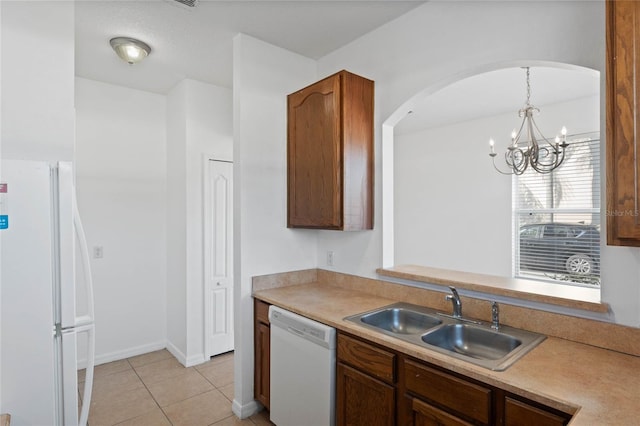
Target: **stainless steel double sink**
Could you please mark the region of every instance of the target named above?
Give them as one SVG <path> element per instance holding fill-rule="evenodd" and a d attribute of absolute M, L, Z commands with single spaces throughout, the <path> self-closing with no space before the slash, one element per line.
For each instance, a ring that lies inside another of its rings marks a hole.
<path fill-rule="evenodd" d="M 388 306 L 344 318 L 372 330 L 392 336 L 407 342 L 445 354 L 496 371 L 503 371 L 544 340 L 546 336 L 531 332 L 502 325 L 498 330 L 492 329 L 488 324 L 466 319 L 457 319 L 429 308 L 405 303 L 396 303 Z"/>

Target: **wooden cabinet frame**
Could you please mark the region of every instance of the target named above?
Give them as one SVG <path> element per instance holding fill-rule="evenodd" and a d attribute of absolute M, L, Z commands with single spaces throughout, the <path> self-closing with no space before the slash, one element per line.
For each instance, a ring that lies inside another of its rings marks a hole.
<path fill-rule="evenodd" d="M 640 5 L 637 1 L 618 1 L 606 0 L 607 50 L 606 77 L 606 182 L 607 206 L 606 210 L 607 232 L 607 245 L 640 246 L 640 155 L 640 109 L 637 105 L 640 100 Z"/>
<path fill-rule="evenodd" d="M 373 125 L 374 85 L 372 81 L 345 71 L 341 71 L 289 95 L 287 99 L 288 104 L 287 145 L 288 206 L 287 226 L 291 228 L 308 228 L 342 230 L 348 231 L 373 229 L 374 166 L 373 161 L 374 139 Z"/>
<path fill-rule="evenodd" d="M 269 304 L 254 298 L 254 398 L 264 405 L 268 410 L 270 407 L 270 325 L 268 317 Z"/>

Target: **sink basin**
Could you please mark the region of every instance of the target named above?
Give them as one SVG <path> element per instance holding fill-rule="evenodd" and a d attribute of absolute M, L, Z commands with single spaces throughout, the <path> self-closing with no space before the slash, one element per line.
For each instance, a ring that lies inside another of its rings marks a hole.
<path fill-rule="evenodd" d="M 479 327 L 465 324 L 448 324 L 422 336 L 422 341 L 428 344 L 453 352 L 480 360 L 498 360 L 503 358 L 522 344 L 522 341 L 510 335 Z"/>
<path fill-rule="evenodd" d="M 503 371 L 543 341 L 547 336 L 507 326 L 501 326 L 498 331 L 491 329 L 489 324 L 467 319 L 458 319 L 426 307 L 405 303 L 396 303 L 388 306 L 344 318 L 358 325 L 421 347 L 495 371 Z"/>
<path fill-rule="evenodd" d="M 361 316 L 360 321 L 364 323 L 393 333 L 404 334 L 416 334 L 423 333 L 427 330 L 441 324 L 442 320 L 434 316 L 400 307 L 388 308 Z"/>

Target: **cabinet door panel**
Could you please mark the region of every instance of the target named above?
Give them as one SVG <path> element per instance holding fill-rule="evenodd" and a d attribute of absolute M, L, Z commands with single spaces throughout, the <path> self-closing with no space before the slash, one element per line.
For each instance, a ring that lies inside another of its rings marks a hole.
<path fill-rule="evenodd" d="M 395 424 L 395 388 L 364 374 L 342 363 L 338 363 L 337 368 L 336 420 L 337 426 L 391 426 Z"/>
<path fill-rule="evenodd" d="M 342 226 L 342 148 L 340 110 L 340 77 L 336 75 L 293 94 L 288 99 L 288 138 L 289 226 L 338 228 Z"/>

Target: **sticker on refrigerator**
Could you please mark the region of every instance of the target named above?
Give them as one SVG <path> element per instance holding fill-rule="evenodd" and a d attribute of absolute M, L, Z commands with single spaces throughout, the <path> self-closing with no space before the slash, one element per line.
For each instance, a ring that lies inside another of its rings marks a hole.
<path fill-rule="evenodd" d="M 0 229 L 7 229 L 9 224 L 8 213 L 8 185 L 5 183 L 0 183 Z"/>

